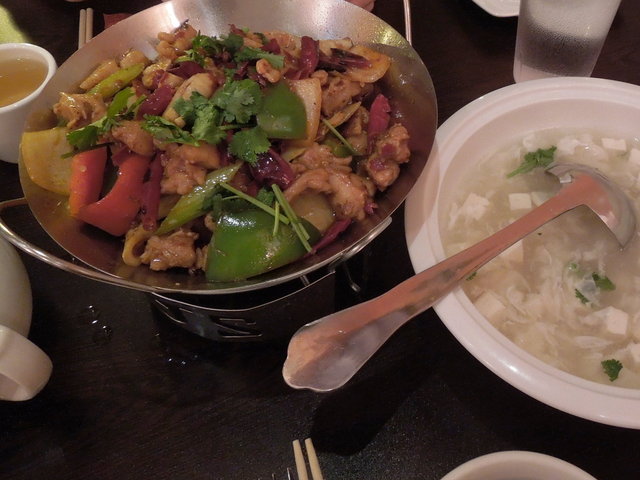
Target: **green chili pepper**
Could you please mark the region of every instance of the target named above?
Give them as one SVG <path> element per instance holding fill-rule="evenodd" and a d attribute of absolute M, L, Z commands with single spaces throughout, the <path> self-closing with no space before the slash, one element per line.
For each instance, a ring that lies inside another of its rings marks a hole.
<path fill-rule="evenodd" d="M 119 70 L 110 75 L 91 88 L 87 93 L 90 94 L 98 94 L 104 99 L 109 98 L 128 85 L 137 77 L 141 74 L 144 68 L 144 64 L 135 64 Z"/>
<path fill-rule="evenodd" d="M 269 138 L 282 139 L 301 139 L 306 137 L 306 127 L 307 123 L 305 107 L 301 99 L 292 91 L 288 87 L 285 82 L 279 82 L 266 89 L 261 110 L 256 117 L 258 124 Z"/>
<path fill-rule="evenodd" d="M 195 187 L 191 192 L 182 196 L 170 211 L 155 233 L 157 235 L 163 235 L 200 216 L 206 214 L 205 202 L 221 183 L 230 181 L 235 175 L 242 163 L 238 163 L 223 167 L 213 171 L 208 174 L 206 179 L 204 185 Z"/>
<path fill-rule="evenodd" d="M 216 225 L 214 235 L 210 243 L 207 256 L 206 279 L 212 282 L 228 282 L 241 280 L 252 277 L 293 262 L 307 253 L 299 238 L 291 226 L 281 223 L 274 234 L 274 216 L 259 209 L 248 209 L 238 212 L 226 212 L 221 215 Z M 301 219 L 310 235 L 309 243 L 313 244 L 319 240 L 320 232 L 308 222 Z"/>

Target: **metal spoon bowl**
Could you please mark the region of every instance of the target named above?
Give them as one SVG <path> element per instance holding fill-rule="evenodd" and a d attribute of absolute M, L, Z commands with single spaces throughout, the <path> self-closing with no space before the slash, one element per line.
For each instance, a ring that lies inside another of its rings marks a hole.
<path fill-rule="evenodd" d="M 573 164 L 554 164 L 545 171 L 558 177 L 562 187 L 557 194 L 513 223 L 478 243 L 404 281 L 386 293 L 376 298 L 322 318 L 300 328 L 293 336 L 289 344 L 287 358 L 283 367 L 283 376 L 286 383 L 294 388 L 326 392 L 343 386 L 386 341 L 399 328 L 412 318 L 428 309 L 438 300 L 452 290 L 465 278 L 513 244 L 560 215 L 581 205 L 586 205 L 606 224 L 624 249 L 636 232 L 636 217 L 630 201 L 618 186 L 596 170 L 586 166 Z"/>

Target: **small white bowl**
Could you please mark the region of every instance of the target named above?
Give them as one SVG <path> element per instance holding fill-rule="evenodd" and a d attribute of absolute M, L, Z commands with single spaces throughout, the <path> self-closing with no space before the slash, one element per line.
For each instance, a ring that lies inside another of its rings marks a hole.
<path fill-rule="evenodd" d="M 594 477 L 570 463 L 548 455 L 525 451 L 505 451 L 485 455 L 466 462 L 443 477 L 442 480 L 569 480 L 596 480 Z"/>
<path fill-rule="evenodd" d="M 39 46 L 26 43 L 8 43 L 0 45 L 0 60 L 22 58 L 36 61 L 44 66 L 46 70 L 45 78 L 35 90 L 25 97 L 9 105 L 0 107 L 0 149 L 0 159 L 12 163 L 17 163 L 19 155 L 19 145 L 23 128 L 33 102 L 41 93 L 46 85 L 53 76 L 57 69 L 57 65 L 53 56 L 46 50 Z"/>
<path fill-rule="evenodd" d="M 456 178 L 476 161 L 492 153 L 509 142 L 523 138 L 526 134 L 549 128 L 583 128 L 628 138 L 638 135 L 640 123 L 640 87 L 620 82 L 600 79 L 564 77 L 530 81 L 508 86 L 483 96 L 464 107 L 447 120 L 437 131 L 434 145 L 425 169 L 408 197 L 405 212 L 405 230 L 410 257 L 415 271 L 420 272 L 445 258 L 438 220 L 438 211 L 449 204 Z M 434 309 L 442 321 L 464 347 L 493 372 L 526 394 L 562 411 L 605 424 L 635 428 L 640 428 L 640 390 L 622 388 L 591 382 L 549 366 L 515 345 L 490 324 L 478 311 L 461 289 L 457 289 L 435 305 Z"/>

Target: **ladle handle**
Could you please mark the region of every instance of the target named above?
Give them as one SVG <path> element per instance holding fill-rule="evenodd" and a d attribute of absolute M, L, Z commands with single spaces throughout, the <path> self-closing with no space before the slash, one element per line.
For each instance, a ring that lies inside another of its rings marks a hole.
<path fill-rule="evenodd" d="M 294 388 L 307 388 L 318 391 L 329 391 L 344 385 L 395 331 L 413 317 L 425 311 L 481 266 L 524 237 L 563 213 L 583 204 L 593 183 L 587 175 L 578 177 L 561 189 L 558 194 L 493 235 L 406 280 L 379 297 L 320 319 L 301 328 L 292 338 L 283 370 L 285 381 Z"/>

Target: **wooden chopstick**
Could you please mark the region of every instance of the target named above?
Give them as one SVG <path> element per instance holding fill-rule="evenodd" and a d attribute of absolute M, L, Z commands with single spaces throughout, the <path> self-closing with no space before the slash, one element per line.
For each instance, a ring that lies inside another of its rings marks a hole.
<path fill-rule="evenodd" d="M 318 459 L 311 439 L 307 438 L 305 441 L 305 447 L 310 470 L 311 472 L 312 480 L 323 480 L 323 476 L 320 467 Z M 300 441 L 296 439 L 292 442 L 298 480 L 309 480 L 308 472 L 301 446 Z"/>
<path fill-rule="evenodd" d="M 79 15 L 78 45 L 78 48 L 80 48 L 90 41 L 93 36 L 93 17 L 94 17 L 92 8 L 88 8 L 86 9 L 81 9 Z"/>

